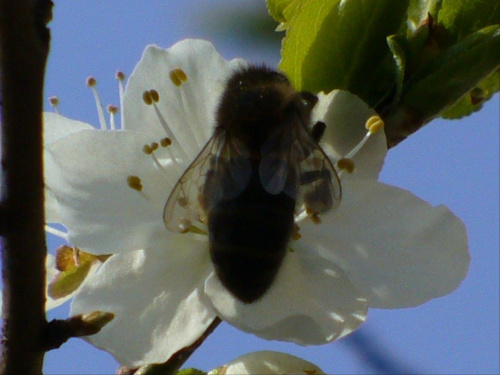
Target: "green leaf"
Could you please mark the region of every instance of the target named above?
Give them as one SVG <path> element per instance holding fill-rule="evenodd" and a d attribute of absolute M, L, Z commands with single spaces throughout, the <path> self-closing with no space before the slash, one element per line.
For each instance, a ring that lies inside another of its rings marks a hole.
<path fill-rule="evenodd" d="M 491 98 L 493 94 L 500 90 L 500 72 L 497 70 L 483 80 L 473 89 L 465 95 L 451 107 L 444 112 L 441 116 L 447 119 L 458 119 L 468 115 L 481 109 L 484 103 Z"/>
<path fill-rule="evenodd" d="M 356 94 L 373 106 L 389 95 L 395 86 L 394 62 L 392 54 L 387 44 L 387 37 L 398 32 L 406 18 L 406 12 L 409 0 L 384 0 L 362 1 L 357 0 L 331 1 L 312 0 L 294 3 L 294 7 L 287 7 L 284 12 L 288 28 L 283 44 L 280 67 L 289 77 L 297 89 L 315 92 L 323 91 L 328 92 L 334 89 L 344 89 Z"/>
<path fill-rule="evenodd" d="M 398 102 L 402 92 L 405 75 L 406 56 L 403 48 L 401 45 L 401 40 L 396 34 L 387 38 L 387 42 L 392 54 L 395 66 L 395 73 L 396 91 L 392 100 L 394 103 Z"/>
<path fill-rule="evenodd" d="M 500 24 L 500 2 L 493 0 L 443 0 L 441 9 L 439 10 L 437 21 L 442 25 L 459 40 L 470 34 L 490 25 Z"/>
<path fill-rule="evenodd" d="M 68 268 L 69 269 L 60 273 L 49 285 L 48 289 L 48 293 L 51 298 L 56 299 L 62 298 L 70 294 L 76 290 L 86 278 L 89 272 L 93 262 L 89 261 L 85 261 L 81 265 Z"/>
<path fill-rule="evenodd" d="M 182 369 L 177 372 L 177 375 L 206 375 L 207 373 L 203 371 L 199 370 L 195 368 L 185 368 L 187 369 Z"/>
<path fill-rule="evenodd" d="M 489 26 L 470 35 L 441 54 L 432 62 L 419 69 L 406 83 L 396 110 L 385 116 L 386 128 L 390 133 L 403 124 L 411 124 L 417 128 L 439 115 L 442 111 L 451 106 L 464 95 L 472 90 L 487 76 L 498 69 L 500 61 L 500 26 Z M 495 89 L 495 85 L 489 85 L 490 89 Z"/>
<path fill-rule="evenodd" d="M 62 298 L 74 292 L 80 286 L 87 276 L 93 264 L 100 262 L 105 262 L 109 255 L 96 256 L 82 251 L 76 248 L 73 248 L 66 245 L 63 245 L 56 250 L 56 267 L 60 272 L 48 286 L 48 293 L 51 298 L 56 299 Z"/>

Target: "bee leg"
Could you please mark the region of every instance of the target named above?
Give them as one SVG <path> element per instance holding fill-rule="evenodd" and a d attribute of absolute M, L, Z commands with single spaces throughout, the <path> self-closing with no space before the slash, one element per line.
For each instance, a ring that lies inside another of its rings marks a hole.
<path fill-rule="evenodd" d="M 309 171 L 305 172 L 300 175 L 300 184 L 305 186 L 316 182 L 314 188 L 308 190 L 303 197 L 305 205 L 307 211 L 314 214 L 324 213 L 333 207 L 333 202 L 331 196 L 331 188 L 330 184 L 331 172 L 327 169 L 320 169 L 322 170 Z"/>
<path fill-rule="evenodd" d="M 323 122 L 319 121 L 315 123 L 311 129 L 310 134 L 313 140 L 317 143 L 320 141 L 324 134 L 326 129 L 326 124 Z"/>
<path fill-rule="evenodd" d="M 331 175 L 330 171 L 326 169 L 322 169 L 322 170 L 309 171 L 305 172 L 300 175 L 300 185 L 307 185 L 320 180 L 330 179 Z"/>

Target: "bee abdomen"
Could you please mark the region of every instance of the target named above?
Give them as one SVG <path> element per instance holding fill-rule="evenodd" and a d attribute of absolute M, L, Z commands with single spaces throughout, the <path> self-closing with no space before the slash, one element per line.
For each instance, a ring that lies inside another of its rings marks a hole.
<path fill-rule="evenodd" d="M 210 252 L 216 273 L 223 285 L 237 298 L 246 303 L 252 303 L 261 297 L 269 288 L 274 280 L 286 253 L 287 246 L 293 224 L 294 201 L 283 194 L 273 196 L 269 194 L 264 205 L 261 199 L 255 201 L 243 195 L 233 200 L 219 202 L 211 211 L 209 217 Z"/>

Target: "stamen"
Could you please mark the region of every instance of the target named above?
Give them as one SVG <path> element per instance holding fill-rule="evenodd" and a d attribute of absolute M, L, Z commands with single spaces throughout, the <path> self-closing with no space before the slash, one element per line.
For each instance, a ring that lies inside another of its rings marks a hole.
<path fill-rule="evenodd" d="M 186 117 L 187 123 L 197 123 L 198 119 L 193 117 L 195 112 L 189 110 L 189 103 L 195 102 L 195 99 L 186 97 L 186 94 L 193 94 L 195 90 L 180 90 L 182 108 L 179 110 L 184 113 Z M 177 68 L 169 73 L 171 79 L 175 86 L 179 87 L 184 81 L 185 83 L 188 79 L 187 75 L 181 68 Z M 190 143 L 204 144 L 201 134 L 193 131 L 191 127 L 187 127 L 185 132 L 186 140 Z"/>
<path fill-rule="evenodd" d="M 370 134 L 374 134 L 380 130 L 383 129 L 384 125 L 384 121 L 377 115 L 370 117 L 366 122 L 365 126 L 367 130 L 368 130 Z"/>
<path fill-rule="evenodd" d="M 133 176 L 131 175 L 127 177 L 127 183 L 130 188 L 137 191 L 142 192 L 143 187 L 141 179 L 137 176 Z"/>
<path fill-rule="evenodd" d="M 101 100 L 97 91 L 96 87 L 95 87 L 97 83 L 94 77 L 88 77 L 86 83 L 88 87 L 90 87 L 93 93 L 97 109 L 100 125 L 100 126 L 102 130 L 106 130 L 107 129 L 107 125 L 105 120 L 103 108 Z"/>
<path fill-rule="evenodd" d="M 68 240 L 68 236 L 67 233 L 64 232 L 54 228 L 48 225 L 45 225 L 45 230 L 46 232 L 56 236 L 66 241 Z"/>
<path fill-rule="evenodd" d="M 125 75 L 122 71 L 117 71 L 115 77 L 118 81 L 119 87 L 119 98 L 120 108 L 123 108 L 124 88 L 124 85 Z M 123 112 L 120 112 L 120 124 L 124 125 L 123 124 Z"/>
<path fill-rule="evenodd" d="M 172 82 L 175 86 L 180 86 L 183 82 L 187 81 L 187 76 L 185 72 L 180 68 L 177 68 L 171 71 L 170 71 L 169 75 Z"/>
<path fill-rule="evenodd" d="M 116 130 L 115 119 L 115 115 L 118 111 L 118 107 L 113 105 L 108 105 L 107 108 L 107 110 L 110 115 L 110 130 Z"/>
<path fill-rule="evenodd" d="M 156 90 L 152 89 L 153 90 L 145 91 L 143 93 L 143 101 L 148 105 L 152 105 L 160 122 L 166 133 L 168 138 L 170 139 L 170 145 L 173 141 L 174 144 L 181 145 L 180 144 L 171 130 L 156 104 L 159 100 L 159 95 Z M 181 154 L 181 157 L 185 160 L 189 160 L 185 152 L 182 147 L 179 147 L 178 150 Z M 174 155 L 170 151 L 169 153 L 173 162 L 177 164 L 177 161 Z"/>
<path fill-rule="evenodd" d="M 379 131 L 384 128 L 384 123 L 382 119 L 377 115 L 372 116 L 366 121 L 365 126 L 368 131 L 363 138 L 349 153 L 344 156 L 344 159 L 352 159 L 355 154 L 363 147 L 371 135 Z"/>
<path fill-rule="evenodd" d="M 352 174 L 355 168 L 355 165 L 352 159 L 342 158 L 337 162 L 337 166 L 341 171 L 345 170 L 347 173 Z"/>
<path fill-rule="evenodd" d="M 54 108 L 55 113 L 60 114 L 58 106 L 59 102 L 59 100 L 57 96 L 53 96 L 48 98 L 50 104 L 52 108 Z"/>
<path fill-rule="evenodd" d="M 122 101 L 124 93 L 124 86 L 123 82 L 125 78 L 125 74 L 123 72 L 119 71 L 117 71 L 115 75 L 115 77 L 118 81 L 119 86 L 119 90 L 120 106 L 122 106 Z"/>
<path fill-rule="evenodd" d="M 143 153 L 150 156 L 158 169 L 163 172 L 164 176 L 170 184 L 174 184 L 175 182 L 176 181 L 172 181 L 172 176 L 168 173 L 167 172 L 154 153 L 159 147 L 159 145 L 157 142 L 153 142 L 149 145 L 144 145 L 142 149 Z M 170 157 L 173 158 L 173 156 Z"/>

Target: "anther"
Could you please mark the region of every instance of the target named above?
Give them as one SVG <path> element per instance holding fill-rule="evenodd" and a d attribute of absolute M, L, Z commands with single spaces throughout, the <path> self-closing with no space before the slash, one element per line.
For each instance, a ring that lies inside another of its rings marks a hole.
<path fill-rule="evenodd" d="M 137 176 L 132 176 L 132 175 L 127 177 L 127 183 L 130 188 L 137 191 L 142 191 L 143 187 L 141 179 Z"/>
<path fill-rule="evenodd" d="M 160 101 L 159 100 L 159 95 L 157 91 L 153 89 L 149 90 L 149 92 L 153 101 L 156 102 Z"/>
<path fill-rule="evenodd" d="M 160 140 L 160 145 L 163 147 L 167 147 L 171 145 L 172 143 L 171 139 L 167 137 Z"/>
<path fill-rule="evenodd" d="M 169 76 L 172 82 L 175 86 L 180 86 L 183 82 L 187 81 L 187 76 L 185 72 L 181 69 L 179 68 L 177 68 L 171 71 L 170 70 Z"/>
<path fill-rule="evenodd" d="M 110 128 L 111 130 L 115 130 L 116 128 L 114 115 L 118 112 L 118 107 L 114 105 L 108 105 L 107 108 L 107 110 L 110 115 Z"/>
<path fill-rule="evenodd" d="M 152 142 L 150 146 L 152 150 L 153 151 L 154 151 L 158 149 L 159 145 L 157 142 L 153 142 L 153 144 Z"/>
<path fill-rule="evenodd" d="M 108 105 L 107 108 L 108 113 L 113 114 L 114 114 L 118 113 L 118 109 L 119 110 L 117 106 L 113 105 Z"/>
<path fill-rule="evenodd" d="M 352 159 L 345 158 L 341 158 L 337 163 L 338 168 L 341 170 L 345 170 L 347 173 L 352 174 L 355 168 L 355 165 Z"/>
<path fill-rule="evenodd" d="M 52 107 L 56 107 L 59 103 L 59 100 L 57 96 L 53 96 L 48 98 L 49 102 Z"/>
<path fill-rule="evenodd" d="M 179 225 L 179 229 L 180 233 L 184 233 L 183 234 L 188 232 L 192 226 L 192 224 L 190 220 L 186 219 L 181 219 Z"/>
<path fill-rule="evenodd" d="M 148 145 L 144 145 L 142 151 L 147 155 L 151 155 L 153 153 L 153 149 Z"/>
<path fill-rule="evenodd" d="M 117 71 L 115 75 L 115 78 L 120 81 L 123 81 L 125 78 L 125 74 L 123 72 L 119 71 Z"/>
<path fill-rule="evenodd" d="M 144 91 L 142 97 L 143 100 L 146 105 L 152 105 L 153 101 L 153 100 L 149 91 Z"/>
<path fill-rule="evenodd" d="M 294 227 L 291 236 L 292 240 L 298 240 L 302 237 L 300 233 L 300 226 L 296 224 L 294 224 Z"/>
<path fill-rule="evenodd" d="M 53 107 L 55 112 L 58 114 L 59 114 L 58 103 L 59 105 L 59 100 L 57 96 L 53 96 L 48 98 L 49 102 L 52 108 Z"/>
<path fill-rule="evenodd" d="M 382 129 L 383 129 L 384 125 L 384 121 L 377 115 L 374 115 L 367 120 L 365 124 L 366 129 L 368 130 L 370 134 L 373 134 L 377 132 Z"/>
<path fill-rule="evenodd" d="M 86 85 L 89 87 L 94 87 L 96 84 L 97 83 L 95 78 L 91 76 L 86 79 Z"/>
<path fill-rule="evenodd" d="M 158 102 L 159 100 L 159 95 L 157 91 L 155 90 L 149 90 L 143 92 L 143 96 L 142 97 L 144 102 L 148 105 L 152 105 L 154 101 L 155 102 Z"/>
<path fill-rule="evenodd" d="M 314 224 L 320 224 L 321 222 L 321 220 L 318 214 L 319 213 L 314 213 L 309 216 Z"/>

